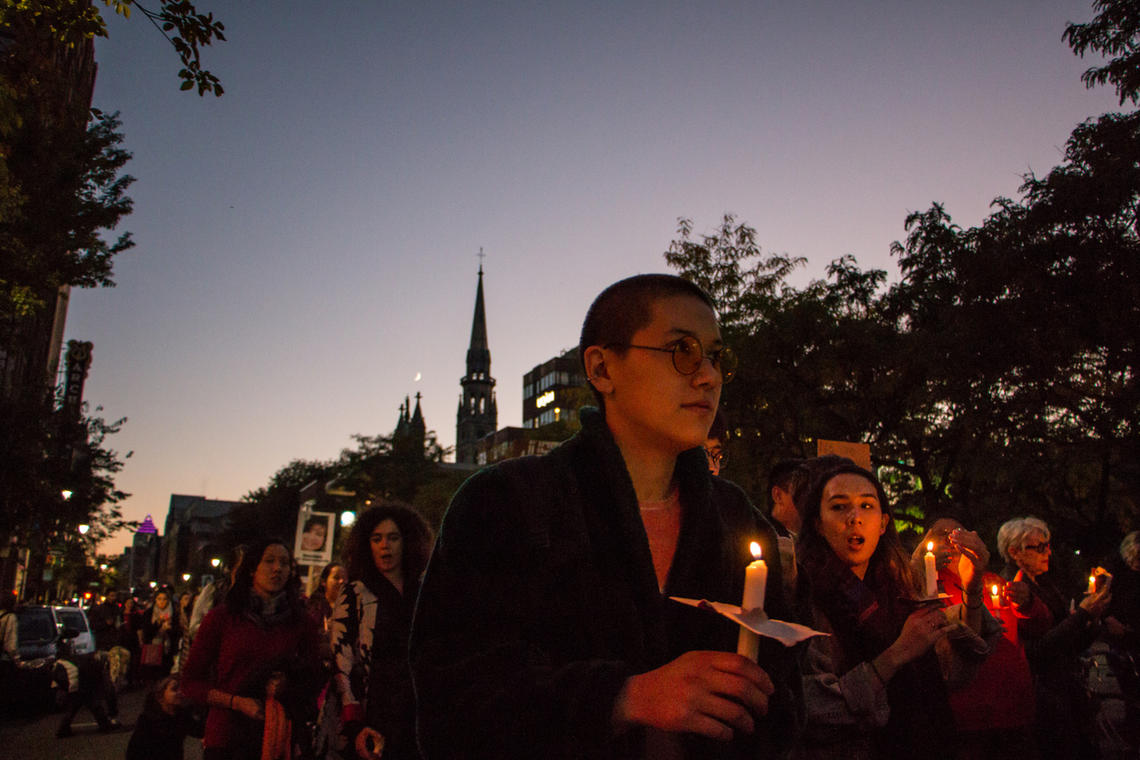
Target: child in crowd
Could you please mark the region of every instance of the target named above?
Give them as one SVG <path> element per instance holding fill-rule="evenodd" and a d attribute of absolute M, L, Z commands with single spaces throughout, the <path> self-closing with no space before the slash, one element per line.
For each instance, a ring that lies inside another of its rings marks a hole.
<path fill-rule="evenodd" d="M 126 760 L 149 760 L 153 758 L 163 758 L 167 760 L 182 760 L 184 739 L 188 736 L 202 737 L 204 732 L 204 720 L 182 701 L 178 691 L 179 681 L 178 676 L 167 676 L 158 682 L 148 694 L 144 706 L 128 745 Z"/>

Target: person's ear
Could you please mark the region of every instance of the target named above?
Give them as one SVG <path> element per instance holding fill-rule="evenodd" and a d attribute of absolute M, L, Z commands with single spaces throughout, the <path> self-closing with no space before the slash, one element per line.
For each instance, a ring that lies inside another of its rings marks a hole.
<path fill-rule="evenodd" d="M 590 346 L 585 352 L 583 359 L 588 381 L 601 395 L 607 395 L 613 392 L 613 384 L 605 360 L 605 353 L 601 346 Z"/>
<path fill-rule="evenodd" d="M 881 519 L 880 536 L 884 535 L 886 531 L 890 518 L 887 514 L 881 515 Z"/>

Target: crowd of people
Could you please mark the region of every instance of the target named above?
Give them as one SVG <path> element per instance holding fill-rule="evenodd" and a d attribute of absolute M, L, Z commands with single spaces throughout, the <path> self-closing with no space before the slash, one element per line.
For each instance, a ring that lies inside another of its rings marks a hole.
<path fill-rule="evenodd" d="M 93 611 L 99 640 L 129 651 L 124 678 L 155 683 L 131 741 L 130 757 L 181 757 L 183 738 L 200 734 L 207 760 L 304 757 L 340 760 L 471 758 L 1082 758 L 1136 756 L 1140 697 L 1140 531 L 1131 531 L 1081 588 L 1069 588 L 1052 566 L 1051 526 L 1032 516 L 1011 516 L 994 536 L 983 537 L 953 514 L 931 515 L 920 541 L 900 537 L 887 490 L 871 470 L 839 455 L 784 461 L 770 472 L 771 504 L 767 514 L 753 506 L 740 488 L 717 474 L 732 446 L 717 416 L 721 388 L 733 375 L 736 360 L 721 338 L 713 302 L 698 286 L 670 275 L 639 275 L 607 287 L 586 313 L 578 352 L 598 407 L 580 411 L 581 431 L 548 455 L 504 461 L 476 473 L 456 492 L 437 537 L 411 506 L 384 502 L 357 517 L 341 560 L 323 568 L 307 596 L 302 594 L 289 543 L 268 537 L 243 548 L 230 562 L 231 573 L 192 600 L 162 591 L 144 608 L 110 599 Z M 766 559 L 762 617 L 810 627 L 808 638 L 791 644 L 766 636 L 745 649 L 737 620 L 675 598 L 735 604 L 758 564 L 751 545 Z M 1115 714 L 1089 686 L 1090 651 L 1112 668 L 1119 688 Z"/>

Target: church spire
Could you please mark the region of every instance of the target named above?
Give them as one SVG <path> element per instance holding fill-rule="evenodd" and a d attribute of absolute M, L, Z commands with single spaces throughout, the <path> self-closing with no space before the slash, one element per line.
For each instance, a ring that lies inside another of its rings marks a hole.
<path fill-rule="evenodd" d="M 467 373 L 469 377 L 476 373 L 482 373 L 489 376 L 490 370 L 490 355 L 488 343 L 485 314 L 482 263 L 480 263 L 478 274 L 478 282 L 469 347 L 467 354 Z"/>
<path fill-rule="evenodd" d="M 408 417 L 406 401 L 400 405 L 397 424 L 394 433 L 394 437 L 401 437 L 407 435 L 409 422 Z"/>
<path fill-rule="evenodd" d="M 495 431 L 497 426 L 497 409 L 493 389 L 496 382 L 490 373 L 491 361 L 487 334 L 484 298 L 482 259 L 484 255 L 480 248 L 480 262 L 470 343 L 467 353 L 466 374 L 461 380 L 462 392 L 457 415 L 456 461 L 462 463 L 476 463 L 477 441 L 486 435 Z"/>
<path fill-rule="evenodd" d="M 413 436 L 418 438 L 422 442 L 426 435 L 426 427 L 423 415 L 421 409 L 421 393 L 417 392 L 415 396 L 416 400 L 415 408 L 410 420 L 410 431 Z"/>

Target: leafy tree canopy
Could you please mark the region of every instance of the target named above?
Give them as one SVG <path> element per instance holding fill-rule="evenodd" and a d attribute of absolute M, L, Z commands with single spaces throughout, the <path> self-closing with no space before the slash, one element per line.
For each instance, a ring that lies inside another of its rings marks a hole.
<path fill-rule="evenodd" d="M 128 19 L 135 8 L 168 40 L 178 55 L 182 66 L 178 73 L 182 90 L 196 89 L 200 97 L 211 91 L 219 97 L 224 91 L 217 77 L 201 65 L 201 48 L 210 46 L 215 41 L 225 41 L 224 25 L 209 13 L 200 13 L 192 2 L 185 0 L 160 0 L 156 11 L 132 0 L 103 0 L 103 6 Z M 105 19 L 97 6 L 89 0 L 6 0 L 0 6 L 0 28 L 8 28 L 17 39 L 31 35 L 73 48 L 94 37 L 108 37 Z"/>

